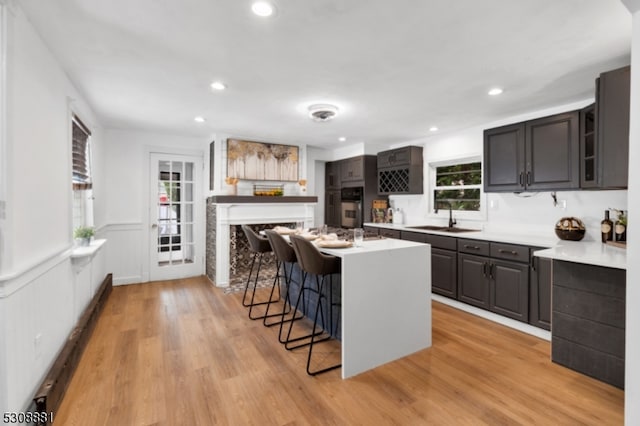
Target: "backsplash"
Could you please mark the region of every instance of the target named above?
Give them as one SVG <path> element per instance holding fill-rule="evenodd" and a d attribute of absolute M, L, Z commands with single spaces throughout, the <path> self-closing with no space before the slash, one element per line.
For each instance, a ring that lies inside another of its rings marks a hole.
<path fill-rule="evenodd" d="M 509 193 L 486 193 L 486 221 L 458 220 L 458 226 L 465 227 L 480 228 L 497 232 L 516 232 L 524 234 L 537 234 L 555 236 L 554 229 L 556 223 L 561 217 L 573 216 L 582 220 L 586 226 L 585 241 L 600 241 L 600 222 L 604 216 L 604 210 L 609 208 L 623 210 L 627 210 L 627 190 L 614 190 L 612 191 L 566 191 L 556 192 L 557 206 L 554 206 L 551 192 L 528 193 L 519 194 Z M 428 210 L 427 195 L 415 195 L 411 196 L 390 196 L 393 207 L 403 209 L 406 224 L 426 224 L 431 223 L 444 224 L 443 219 L 433 217 Z M 616 215 L 612 212 L 611 217 L 615 221 Z M 457 217 L 455 211 L 452 216 Z M 566 208 L 561 207 L 566 203 Z"/>

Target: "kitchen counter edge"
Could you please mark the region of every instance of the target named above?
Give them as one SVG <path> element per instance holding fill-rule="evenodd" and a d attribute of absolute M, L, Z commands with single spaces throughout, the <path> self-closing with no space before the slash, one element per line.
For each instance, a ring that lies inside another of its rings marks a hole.
<path fill-rule="evenodd" d="M 364 223 L 364 226 L 397 230 L 401 231 L 423 233 L 457 238 L 472 239 L 505 243 L 526 245 L 534 247 L 544 247 L 544 249 L 535 251 L 534 255 L 539 257 L 618 269 L 626 269 L 626 249 L 615 247 L 592 241 L 565 241 L 550 237 L 511 233 L 499 233 L 481 230 L 469 232 L 453 233 L 444 231 L 424 230 L 412 228 L 413 225 L 406 225 L 379 223 Z"/>

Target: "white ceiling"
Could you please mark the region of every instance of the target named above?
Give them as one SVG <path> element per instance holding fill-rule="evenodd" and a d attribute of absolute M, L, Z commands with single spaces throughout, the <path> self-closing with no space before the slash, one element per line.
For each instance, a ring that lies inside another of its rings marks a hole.
<path fill-rule="evenodd" d="M 629 63 L 632 18 L 620 0 L 274 0 L 277 15 L 264 19 L 250 13 L 251 0 L 20 0 L 23 10 L 107 128 L 147 130 L 208 137 L 220 133 L 257 140 L 331 147 L 358 142 L 386 145 L 428 137 L 430 126 L 438 126 L 443 133 L 542 108 L 592 98 L 597 74 Z M 307 105 L 326 101 L 340 106 L 340 115 L 331 122 L 317 123 L 305 116 Z M 215 80 L 223 80 L 229 89 L 214 93 L 208 86 Z M 499 97 L 487 96 L 488 88 L 498 85 L 506 91 Z M 192 120 L 198 114 L 208 120 L 200 125 Z M 338 143 L 338 136 L 348 137 L 347 142 Z"/>

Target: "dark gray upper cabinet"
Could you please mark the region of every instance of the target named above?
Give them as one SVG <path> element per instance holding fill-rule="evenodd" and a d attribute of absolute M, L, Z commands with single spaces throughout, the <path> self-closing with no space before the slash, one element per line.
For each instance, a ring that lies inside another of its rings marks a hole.
<path fill-rule="evenodd" d="M 341 177 L 341 181 L 344 182 L 364 180 L 365 170 L 364 172 L 365 165 L 363 156 L 356 157 L 350 158 L 340 161 Z"/>
<path fill-rule="evenodd" d="M 550 190 L 567 190 L 580 188 L 580 160 L 579 151 L 580 143 L 579 110 L 515 124 L 487 130 L 484 133 L 484 192 L 510 192 Z"/>
<path fill-rule="evenodd" d="M 596 188 L 626 188 L 628 184 L 628 165 L 630 110 L 630 66 L 603 73 L 596 82 L 596 105 L 595 109 L 597 138 L 596 139 Z"/>
<path fill-rule="evenodd" d="M 523 174 L 525 165 L 525 133 L 524 122 L 511 125 L 490 129 L 484 131 L 484 192 L 497 192 L 506 191 L 511 192 L 524 190 Z"/>
<path fill-rule="evenodd" d="M 423 151 L 422 147 L 416 146 L 408 146 L 400 148 L 381 152 L 377 154 L 378 186 L 378 194 L 423 194 Z"/>
<path fill-rule="evenodd" d="M 340 189 L 341 187 L 341 161 L 334 161 L 332 162 L 327 162 L 325 166 L 325 190 Z"/>

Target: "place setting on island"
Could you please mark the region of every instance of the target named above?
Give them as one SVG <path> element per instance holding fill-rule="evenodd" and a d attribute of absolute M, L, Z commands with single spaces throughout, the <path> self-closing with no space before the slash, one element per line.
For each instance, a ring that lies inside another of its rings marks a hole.
<path fill-rule="evenodd" d="M 301 236 L 307 240 L 313 242 L 314 246 L 320 249 L 324 248 L 329 249 L 357 248 L 362 247 L 365 240 L 378 240 L 384 238 L 374 234 L 366 235 L 365 230 L 361 228 L 346 229 L 344 228 L 328 228 L 326 224 L 318 228 L 304 228 L 303 222 L 297 222 L 294 227 L 290 227 L 278 225 L 271 228 L 286 239 L 291 235 L 297 235 Z"/>

